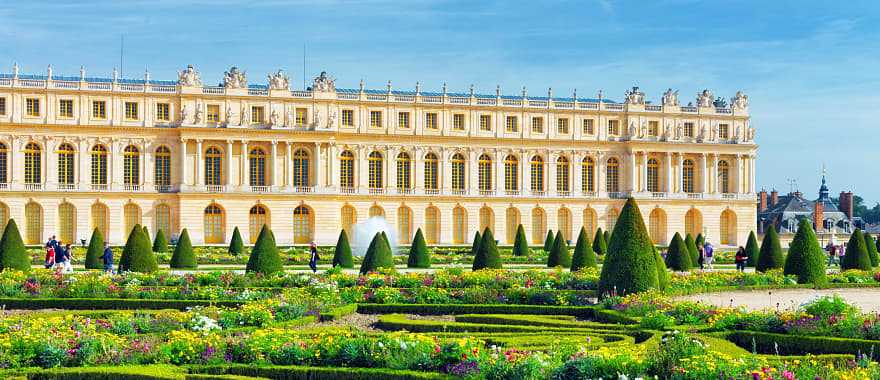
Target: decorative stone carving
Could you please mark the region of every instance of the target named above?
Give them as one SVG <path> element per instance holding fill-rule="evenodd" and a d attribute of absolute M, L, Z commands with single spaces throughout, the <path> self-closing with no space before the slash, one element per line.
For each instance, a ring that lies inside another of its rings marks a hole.
<path fill-rule="evenodd" d="M 671 129 L 672 129 L 671 125 L 672 123 L 671 122 L 667 122 L 664 127 L 663 134 L 662 132 L 662 137 L 664 140 L 668 140 L 671 136 Z"/>
<path fill-rule="evenodd" d="M 286 125 L 292 128 L 295 124 L 295 111 L 294 107 L 289 107 L 287 111 L 287 121 Z"/>
<path fill-rule="evenodd" d="M 270 125 L 272 126 L 276 126 L 281 125 L 280 115 L 278 114 L 277 110 L 273 109 L 270 115 Z"/>
<path fill-rule="evenodd" d="M 678 140 L 682 138 L 683 134 L 683 126 L 680 122 L 677 126 L 675 133 L 675 139 Z"/>
<path fill-rule="evenodd" d="M 737 91 L 734 97 L 729 100 L 734 110 L 741 111 L 748 109 L 749 103 L 748 96 L 741 91 Z"/>
<path fill-rule="evenodd" d="M 727 108 L 728 106 L 727 101 L 720 97 L 717 97 L 713 103 L 713 106 L 716 108 Z"/>
<path fill-rule="evenodd" d="M 746 141 L 754 141 L 756 132 L 754 128 L 752 127 L 748 127 Z"/>
<path fill-rule="evenodd" d="M 639 87 L 635 86 L 630 90 L 625 91 L 625 104 L 636 104 L 645 105 L 645 96 L 644 92 L 640 91 Z"/>
<path fill-rule="evenodd" d="M 678 94 L 678 90 L 673 91 L 670 87 L 662 94 L 662 106 L 679 106 Z"/>
<path fill-rule="evenodd" d="M 202 122 L 203 116 L 203 108 L 201 103 L 197 103 L 195 108 L 194 124 L 199 124 Z"/>
<path fill-rule="evenodd" d="M 648 133 L 647 123 L 646 121 L 642 121 L 641 127 L 640 130 L 639 137 L 643 138 L 647 137 Z"/>
<path fill-rule="evenodd" d="M 738 124 L 735 128 L 733 138 L 735 142 L 739 142 L 741 139 L 741 128 Z"/>
<path fill-rule="evenodd" d="M 270 90 L 289 90 L 289 78 L 280 68 L 276 73 L 267 75 L 268 79 L 268 85 Z"/>
<path fill-rule="evenodd" d="M 239 121 L 239 125 L 247 125 L 250 121 L 251 116 L 250 115 L 250 110 L 249 106 L 245 105 L 242 105 L 242 110 L 241 115 L 242 115 Z"/>
<path fill-rule="evenodd" d="M 697 103 L 698 107 L 711 107 L 714 99 L 714 95 L 709 89 L 704 89 L 703 91 L 697 94 Z"/>
<path fill-rule="evenodd" d="M 628 132 L 628 136 L 633 137 L 635 137 L 637 133 L 637 129 L 634 121 L 631 121 L 629 127 Z"/>
<path fill-rule="evenodd" d="M 247 88 L 247 80 L 246 73 L 235 66 L 232 66 L 229 70 L 224 73 L 223 87 L 230 89 L 234 89 Z"/>
<path fill-rule="evenodd" d="M 178 85 L 184 86 L 188 86 L 201 87 L 202 85 L 201 79 L 198 71 L 194 69 L 193 65 L 188 65 L 186 69 L 182 71 L 179 71 Z"/>
<path fill-rule="evenodd" d="M 331 129 L 335 127 L 337 116 L 337 111 L 334 109 L 329 112 L 328 123 L 328 128 Z"/>
<path fill-rule="evenodd" d="M 192 116 L 192 110 L 188 104 L 184 104 L 181 109 L 181 123 L 185 124 L 189 121 Z"/>
<path fill-rule="evenodd" d="M 322 124 L 321 119 L 321 114 L 320 110 L 316 109 L 314 113 L 314 124 L 313 122 L 314 128 L 320 128 Z"/>
<path fill-rule="evenodd" d="M 335 79 L 328 76 L 325 71 L 322 71 L 318 77 L 314 78 L 313 83 L 311 90 L 317 92 L 335 92 Z"/>
<path fill-rule="evenodd" d="M 234 112 L 233 108 L 231 106 L 227 105 L 226 110 L 226 121 L 227 125 L 237 125 L 238 123 L 237 116 Z"/>

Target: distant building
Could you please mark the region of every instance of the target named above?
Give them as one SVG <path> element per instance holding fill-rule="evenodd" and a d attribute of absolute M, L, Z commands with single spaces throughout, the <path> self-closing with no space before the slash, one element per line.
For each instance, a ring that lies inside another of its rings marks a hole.
<path fill-rule="evenodd" d="M 853 193 L 844 191 L 840 193 L 837 205 L 829 196 L 829 190 L 823 173 L 818 200 L 807 200 L 800 191 L 795 191 L 785 195 L 779 196 L 777 191 L 773 190 L 769 194 L 763 189 L 758 194 L 759 198 L 757 220 L 759 230 L 762 234 L 772 225 L 781 233 L 795 233 L 801 219 L 809 219 L 818 233 L 850 233 L 856 228 L 865 228 L 862 218 L 853 216 Z"/>

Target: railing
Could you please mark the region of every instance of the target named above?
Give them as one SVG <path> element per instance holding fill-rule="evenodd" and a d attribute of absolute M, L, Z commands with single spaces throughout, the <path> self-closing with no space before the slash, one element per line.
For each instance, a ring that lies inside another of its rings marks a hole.
<path fill-rule="evenodd" d="M 225 186 L 223 185 L 205 185 L 205 191 L 211 193 L 221 193 L 225 192 Z"/>
<path fill-rule="evenodd" d="M 106 82 L 101 82 L 95 83 L 89 82 L 87 85 L 87 89 L 90 90 L 102 90 L 107 91 L 112 90 L 112 83 Z"/>
<path fill-rule="evenodd" d="M 250 186 L 250 190 L 251 192 L 264 193 L 269 192 L 269 186 L 252 186 L 254 185 Z"/>
<path fill-rule="evenodd" d="M 12 80 L 7 78 L 2 78 L 4 79 L 0 79 L 0 86 L 11 86 L 12 84 Z"/>
<path fill-rule="evenodd" d="M 120 91 L 133 92 L 142 92 L 144 91 L 144 87 L 143 85 L 133 84 L 120 84 L 118 87 Z"/>
<path fill-rule="evenodd" d="M 735 199 L 737 198 L 737 194 L 735 193 L 721 193 L 722 199 Z"/>
<path fill-rule="evenodd" d="M 203 87 L 202 92 L 203 94 L 210 95 L 223 95 L 225 89 L 222 87 Z"/>
<path fill-rule="evenodd" d="M 687 193 L 687 199 L 701 199 L 703 198 L 703 194 L 701 193 Z"/>
<path fill-rule="evenodd" d="M 442 97 L 438 96 L 426 96 L 421 98 L 422 102 L 429 103 L 442 103 Z"/>
<path fill-rule="evenodd" d="M 411 95 L 395 95 L 393 100 L 397 102 L 415 102 L 415 96 Z"/>
<path fill-rule="evenodd" d="M 532 190 L 531 193 L 532 196 L 542 197 L 546 195 L 546 192 L 541 190 Z"/>
<path fill-rule="evenodd" d="M 496 105 L 496 99 L 492 98 L 477 98 L 477 105 Z"/>
<path fill-rule="evenodd" d="M 139 184 L 124 184 L 123 187 L 125 191 L 140 191 L 141 189 L 141 185 Z"/>
<path fill-rule="evenodd" d="M 308 91 L 304 91 L 292 90 L 291 92 L 291 96 L 297 98 L 311 98 L 312 96 L 312 92 Z"/>
<path fill-rule="evenodd" d="M 608 195 L 609 198 L 614 199 L 625 199 L 626 197 L 626 193 L 622 192 L 609 192 Z"/>
<path fill-rule="evenodd" d="M 554 102 L 554 107 L 557 108 L 562 108 L 569 109 L 574 108 L 574 103 L 570 102 Z"/>
<path fill-rule="evenodd" d="M 569 197 L 571 196 L 571 192 L 569 191 L 557 191 L 557 195 L 560 197 Z"/>
<path fill-rule="evenodd" d="M 337 93 L 337 99 L 344 100 L 358 100 L 359 98 L 359 94 L 357 93 Z"/>
<path fill-rule="evenodd" d="M 662 110 L 662 106 L 652 105 L 646 105 L 645 108 L 646 111 L 657 112 L 663 111 Z"/>
<path fill-rule="evenodd" d="M 495 195 L 495 191 L 493 190 L 479 190 L 479 195 L 484 196 L 493 196 Z"/>
<path fill-rule="evenodd" d="M 369 188 L 368 191 L 369 194 L 383 194 L 385 193 L 385 189 L 383 188 Z"/>
<path fill-rule="evenodd" d="M 505 195 L 510 196 L 518 196 L 520 195 L 520 191 L 518 190 L 505 190 Z"/>
<path fill-rule="evenodd" d="M 586 197 L 593 198 L 597 197 L 598 195 L 596 191 L 584 191 L 583 193 L 582 191 L 582 196 Z"/>
<path fill-rule="evenodd" d="M 448 97 L 449 103 L 454 104 L 468 104 L 469 102 L 469 98 L 454 97 L 450 97 L 449 99 Z"/>
<path fill-rule="evenodd" d="M 467 190 L 459 189 L 454 189 L 450 192 L 454 195 L 459 195 L 459 196 L 468 194 L 467 193 Z"/>
<path fill-rule="evenodd" d="M 578 103 L 578 108 L 581 109 L 597 110 L 598 108 L 598 103 Z"/>
<path fill-rule="evenodd" d="M 268 94 L 268 89 L 257 89 L 249 88 L 248 91 L 248 95 L 255 96 L 267 96 Z"/>
<path fill-rule="evenodd" d="M 413 192 L 414 191 L 410 188 L 396 188 L 397 194 L 412 194 Z"/>
<path fill-rule="evenodd" d="M 25 182 L 24 187 L 26 191 L 38 191 L 42 190 L 43 187 L 41 183 L 26 183 Z"/>
<path fill-rule="evenodd" d="M 155 187 L 156 191 L 160 193 L 170 193 L 172 189 L 170 185 L 164 184 L 156 184 Z"/>
<path fill-rule="evenodd" d="M 689 106 L 682 106 L 681 108 L 681 112 L 694 113 L 698 112 L 697 111 L 697 107 Z"/>
<path fill-rule="evenodd" d="M 108 190 L 109 186 L 106 184 L 91 184 L 91 190 L 94 191 L 104 191 Z"/>
<path fill-rule="evenodd" d="M 314 187 L 312 186 L 294 186 L 293 188 L 293 192 L 298 193 L 310 193 L 314 192 Z"/>
<path fill-rule="evenodd" d="M 624 108 L 622 104 L 610 103 L 603 103 L 606 110 L 623 110 L 623 108 Z"/>
<path fill-rule="evenodd" d="M 65 89 L 78 89 L 79 87 L 79 82 L 63 81 L 57 81 L 52 83 L 54 88 Z"/>
<path fill-rule="evenodd" d="M 387 99 L 387 95 L 371 94 L 367 94 L 366 96 L 366 100 L 371 101 L 386 101 Z"/>
<path fill-rule="evenodd" d="M 36 88 L 41 88 L 46 86 L 46 81 L 42 80 L 38 80 L 20 79 L 19 83 L 21 87 Z"/>
<path fill-rule="evenodd" d="M 357 192 L 357 188 L 355 187 L 346 187 L 342 186 L 344 187 L 340 187 L 340 193 L 345 194 L 356 194 Z"/>
<path fill-rule="evenodd" d="M 655 199 L 660 199 L 667 198 L 667 196 L 666 192 L 651 192 L 651 197 Z"/>
<path fill-rule="evenodd" d="M 77 187 L 76 184 L 64 183 L 59 183 L 57 186 L 57 190 L 62 191 L 71 191 L 76 190 Z"/>
<path fill-rule="evenodd" d="M 437 195 L 439 194 L 439 190 L 437 189 L 425 189 L 424 192 L 427 195 Z"/>
<path fill-rule="evenodd" d="M 528 103 L 528 106 L 531 107 L 537 107 L 544 108 L 548 106 L 548 102 L 546 101 L 531 101 L 531 99 Z"/>
<path fill-rule="evenodd" d="M 725 114 L 731 114 L 732 112 L 733 111 L 729 108 L 717 108 L 715 109 L 716 113 Z"/>
<path fill-rule="evenodd" d="M 176 90 L 176 86 L 168 85 L 154 85 L 150 87 L 150 92 L 161 93 L 175 93 L 177 89 Z"/>
<path fill-rule="evenodd" d="M 522 100 L 518 99 L 502 99 L 502 105 L 505 106 L 516 106 L 518 107 L 523 105 Z"/>

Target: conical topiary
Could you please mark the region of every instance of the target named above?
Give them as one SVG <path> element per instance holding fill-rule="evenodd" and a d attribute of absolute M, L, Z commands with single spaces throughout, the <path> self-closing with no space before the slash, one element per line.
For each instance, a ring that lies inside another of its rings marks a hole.
<path fill-rule="evenodd" d="M 754 231 L 750 231 L 750 232 L 745 249 L 745 253 L 747 257 L 746 266 L 751 267 L 755 267 L 757 263 L 759 255 L 759 247 Z"/>
<path fill-rule="evenodd" d="M 9 219 L 3 232 L 2 238 L 0 238 L 0 270 L 17 270 L 25 272 L 30 272 L 31 268 L 31 259 L 27 252 L 26 248 L 23 243 L 20 233 L 14 219 Z"/>
<path fill-rule="evenodd" d="M 193 269 L 197 268 L 197 261 L 195 258 L 188 231 L 185 227 L 181 232 L 180 236 L 176 245 L 170 261 L 170 267 L 176 269 Z"/>
<path fill-rule="evenodd" d="M 244 253 L 244 244 L 238 226 L 234 227 L 234 228 L 228 251 L 232 256 L 237 256 Z"/>
<path fill-rule="evenodd" d="M 702 233 L 697 233 L 699 234 L 695 237 L 694 242 L 697 247 L 700 247 L 705 245 L 705 238 Z"/>
<path fill-rule="evenodd" d="M 340 232 L 334 252 L 332 263 L 333 267 L 339 266 L 343 268 L 354 268 L 354 262 L 350 245 L 347 234 L 343 228 Z"/>
<path fill-rule="evenodd" d="M 475 256 L 479 250 L 480 242 L 481 244 L 482 239 L 481 235 L 479 231 L 476 231 L 473 239 L 471 251 L 470 250 L 471 255 Z"/>
<path fill-rule="evenodd" d="M 381 268 L 394 268 L 394 264 L 391 249 L 383 232 L 375 234 L 368 248 L 360 269 L 360 274 L 366 274 L 370 272 L 374 272 Z"/>
<path fill-rule="evenodd" d="M 880 254 L 879 256 L 875 240 L 870 234 L 866 233 L 864 235 L 865 241 L 865 245 L 869 255 L 871 261 L 872 267 L 877 267 L 880 263 Z"/>
<path fill-rule="evenodd" d="M 483 233 L 479 249 L 474 258 L 472 269 L 477 270 L 486 268 L 491 269 L 501 269 L 502 265 L 500 257 L 494 237 L 490 229 L 486 228 Z"/>
<path fill-rule="evenodd" d="M 168 252 L 168 245 L 167 240 L 162 229 L 158 229 L 158 230 L 154 238 L 152 248 L 153 252 L 158 253 L 164 253 Z"/>
<path fill-rule="evenodd" d="M 552 231 L 553 230 L 548 230 L 546 237 L 544 242 L 543 249 L 546 253 L 550 253 L 551 250 L 555 241 L 555 237 Z"/>
<path fill-rule="evenodd" d="M 151 243 L 140 225 L 136 225 L 131 231 L 127 240 L 120 259 L 119 270 L 121 272 L 130 271 L 128 272 L 151 273 L 158 270 L 158 262 L 156 257 L 153 253 Z"/>
<path fill-rule="evenodd" d="M 524 257 L 529 255 L 529 248 L 527 239 L 523 227 L 520 223 L 517 228 L 514 244 L 512 251 L 512 256 L 519 256 Z"/>
<path fill-rule="evenodd" d="M 611 295 L 625 295 L 640 292 L 659 287 L 657 263 L 657 254 L 644 223 L 642 216 L 634 199 L 630 197 L 626 202 L 615 225 L 613 233 L 614 238 L 611 242 L 602 269 L 598 286 L 598 293 L 602 298 Z"/>
<path fill-rule="evenodd" d="M 598 255 L 603 255 L 607 253 L 607 241 L 605 240 L 605 236 L 601 227 L 597 228 L 597 229 L 593 239 L 592 246 L 593 251 Z"/>
<path fill-rule="evenodd" d="M 789 251 L 785 261 L 784 270 L 784 274 L 797 276 L 799 283 L 823 284 L 827 281 L 826 274 L 826 266 L 824 253 L 817 239 L 811 223 L 808 219 L 802 219 L 799 224 L 798 229 L 789 247 Z M 859 241 L 863 244 L 863 240 L 859 235 Z"/>
<path fill-rule="evenodd" d="M 150 237 L 149 231 L 146 225 L 145 224 L 142 228 L 144 235 L 147 239 L 147 241 L 151 242 L 151 251 L 152 249 L 152 240 Z"/>
<path fill-rule="evenodd" d="M 775 269 L 781 269 L 785 264 L 785 260 L 778 235 L 774 226 L 771 225 L 765 233 L 760 249 L 756 265 L 756 272 L 764 272 Z"/>
<path fill-rule="evenodd" d="M 250 255 L 246 268 L 246 272 L 268 274 L 270 274 L 283 271 L 283 264 L 275 240 L 274 235 L 267 225 L 263 225 Z"/>
<path fill-rule="evenodd" d="M 609 230 L 605 230 L 603 234 L 604 239 L 606 246 L 609 246 L 610 248 L 611 241 L 613 237 L 613 231 Z"/>
<path fill-rule="evenodd" d="M 845 255 L 841 260 L 840 266 L 842 271 L 850 269 L 857 270 L 870 271 L 872 268 L 871 260 L 865 242 L 865 238 L 860 229 L 856 229 L 851 235 L 845 251 Z"/>
<path fill-rule="evenodd" d="M 689 270 L 693 267 L 691 260 L 691 256 L 680 234 L 676 232 L 669 244 L 665 261 L 665 266 L 674 271 L 685 272 Z"/>
<path fill-rule="evenodd" d="M 658 288 L 662 290 L 666 289 L 668 282 L 668 273 L 661 254 L 654 246 L 653 250 L 655 261 L 655 265 L 657 272 Z"/>
<path fill-rule="evenodd" d="M 412 242 L 408 258 L 407 267 L 410 268 L 430 268 L 430 263 L 431 265 L 428 249 L 423 234 L 420 228 L 418 228 Z"/>
<path fill-rule="evenodd" d="M 592 249 L 591 243 L 584 227 L 582 227 L 579 234 L 572 259 L 571 271 L 574 272 L 584 268 L 592 268 L 597 266 L 596 256 Z"/>
<path fill-rule="evenodd" d="M 95 228 L 91 236 L 88 247 L 85 259 L 85 269 L 103 269 L 103 260 L 102 260 L 104 248 L 104 241 L 103 236 L 99 229 Z"/>
<path fill-rule="evenodd" d="M 548 256 L 548 260 L 547 264 L 550 268 L 558 266 L 566 268 L 570 268 L 572 259 L 568 247 L 568 245 L 560 229 L 555 236 L 553 247 Z"/>
<path fill-rule="evenodd" d="M 694 240 L 693 236 L 691 234 L 687 234 L 684 240 L 685 246 L 691 257 L 691 261 L 694 265 L 694 267 L 698 266 L 699 260 L 699 251 Z"/>

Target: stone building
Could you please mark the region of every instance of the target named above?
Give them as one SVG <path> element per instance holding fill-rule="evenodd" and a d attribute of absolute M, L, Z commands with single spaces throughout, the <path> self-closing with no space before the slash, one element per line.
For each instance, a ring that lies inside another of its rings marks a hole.
<path fill-rule="evenodd" d="M 793 191 L 786 195 L 779 195 L 775 189 L 769 193 L 763 190 L 758 193 L 758 211 L 757 215 L 758 231 L 762 234 L 769 226 L 774 226 L 780 234 L 793 234 L 797 232 L 798 225 L 801 219 L 809 219 L 818 234 L 823 234 L 847 236 L 857 228 L 865 228 L 864 224 L 861 218 L 854 216 L 853 203 L 853 193 L 848 191 L 840 192 L 837 205 L 830 197 L 830 192 L 823 173 L 817 199 L 809 200 L 799 191 Z"/>

